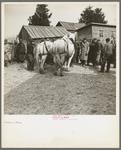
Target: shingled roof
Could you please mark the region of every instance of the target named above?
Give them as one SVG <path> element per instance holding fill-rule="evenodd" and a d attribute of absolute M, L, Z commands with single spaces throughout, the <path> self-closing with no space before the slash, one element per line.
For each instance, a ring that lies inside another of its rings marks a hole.
<path fill-rule="evenodd" d="M 87 27 L 92 25 L 97 26 L 103 26 L 108 27 L 112 27 L 116 28 L 116 25 L 112 25 L 108 24 L 98 23 L 93 22 L 89 24 L 79 28 L 75 31 L 77 31 Z"/>
<path fill-rule="evenodd" d="M 75 31 L 80 28 L 85 26 L 85 24 L 83 23 L 77 23 L 69 22 L 59 21 L 56 26 L 61 26 L 65 28 L 66 30 L 71 31 Z"/>
<path fill-rule="evenodd" d="M 21 27 L 23 28 L 20 30 L 19 36 L 21 39 L 24 34 L 25 36 L 24 32 L 27 32 L 28 36 L 33 39 L 37 39 L 48 38 L 62 37 L 67 34 L 68 34 L 68 32 L 65 28 L 61 27 L 45 26 L 34 26 L 32 25 L 26 26 L 25 25 Z"/>

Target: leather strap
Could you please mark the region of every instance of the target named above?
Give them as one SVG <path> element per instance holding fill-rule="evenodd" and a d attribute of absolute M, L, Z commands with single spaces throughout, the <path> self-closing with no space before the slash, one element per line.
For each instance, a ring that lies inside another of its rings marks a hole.
<path fill-rule="evenodd" d="M 46 45 L 46 44 L 45 40 L 44 43 L 47 53 L 49 53 L 48 49 Z"/>

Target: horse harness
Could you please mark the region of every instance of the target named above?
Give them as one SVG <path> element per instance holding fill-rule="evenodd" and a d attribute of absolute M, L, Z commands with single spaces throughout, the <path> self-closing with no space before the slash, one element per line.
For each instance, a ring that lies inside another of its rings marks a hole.
<path fill-rule="evenodd" d="M 44 53 L 44 48 L 43 50 L 43 54 L 38 54 L 41 55 L 47 55 L 49 52 L 45 41 L 44 40 L 44 45 L 42 45 L 46 47 L 45 48 L 47 52 L 48 53 Z"/>
<path fill-rule="evenodd" d="M 60 53 L 58 51 L 59 55 L 62 54 L 66 53 L 67 55 L 69 53 L 69 49 L 68 46 L 69 48 L 68 43 L 65 39 L 62 39 L 66 42 L 67 46 L 67 53 L 64 48 L 64 52 Z M 49 52 L 45 41 L 44 40 L 44 45 L 47 52 L 48 53 L 44 53 L 44 49 L 43 51 L 43 54 L 39 54 L 42 55 L 47 55 Z M 72 41 L 73 45 L 75 43 L 70 39 Z M 53 50 L 52 53 L 54 53 Z"/>
<path fill-rule="evenodd" d="M 61 54 L 67 53 L 68 54 L 69 52 L 69 48 L 68 44 L 69 45 L 67 41 L 64 39 L 63 39 L 64 41 L 67 45 L 67 52 L 66 52 L 64 48 L 64 52 L 60 53 Z"/>

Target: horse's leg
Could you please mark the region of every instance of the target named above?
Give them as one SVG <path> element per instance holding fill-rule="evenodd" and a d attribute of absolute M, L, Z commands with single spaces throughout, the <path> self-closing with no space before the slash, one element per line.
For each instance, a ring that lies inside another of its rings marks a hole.
<path fill-rule="evenodd" d="M 59 66 L 56 62 L 55 65 L 55 70 L 54 74 L 56 77 L 57 73 L 58 69 L 59 69 Z"/>
<path fill-rule="evenodd" d="M 40 71 L 41 59 L 41 57 L 37 52 L 36 57 L 36 66 L 40 73 Z"/>
<path fill-rule="evenodd" d="M 44 64 L 47 57 L 47 55 L 43 55 L 41 60 L 40 69 L 40 73 L 44 74 Z"/>
<path fill-rule="evenodd" d="M 63 66 L 65 59 L 65 55 L 61 55 L 61 59 L 60 68 L 60 76 L 64 76 L 63 71 L 64 70 Z"/>
<path fill-rule="evenodd" d="M 67 57 L 66 64 L 66 72 L 68 69 L 68 63 L 69 57 Z"/>
<path fill-rule="evenodd" d="M 67 69 L 68 71 L 70 67 L 70 64 L 74 55 L 74 52 L 71 57 L 69 57 Z"/>
<path fill-rule="evenodd" d="M 43 74 L 42 68 L 41 70 L 42 66 L 42 55 L 41 55 L 37 53 L 36 56 L 36 62 L 37 68 L 41 74 L 42 72 Z"/>
<path fill-rule="evenodd" d="M 64 69 L 66 72 L 67 68 L 67 57 L 65 57 Z"/>
<path fill-rule="evenodd" d="M 58 53 L 57 53 L 54 55 L 53 56 L 55 63 L 55 70 L 54 75 L 58 75 L 57 74 L 58 69 L 62 67 L 61 63 L 61 59 Z"/>

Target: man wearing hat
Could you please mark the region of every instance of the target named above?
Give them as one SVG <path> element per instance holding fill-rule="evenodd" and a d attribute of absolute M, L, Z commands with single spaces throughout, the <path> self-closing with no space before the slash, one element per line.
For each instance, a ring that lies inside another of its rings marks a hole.
<path fill-rule="evenodd" d="M 32 42 L 33 42 L 30 38 L 30 41 L 28 41 L 27 46 L 27 69 L 33 71 L 34 69 L 34 58 L 33 47 Z"/>
<path fill-rule="evenodd" d="M 96 52 L 96 56 L 95 54 L 96 58 L 96 65 L 98 66 L 100 61 L 101 51 L 102 53 L 103 46 L 100 40 L 101 39 L 98 39 L 95 46 Z"/>
<path fill-rule="evenodd" d="M 96 46 L 96 39 L 93 39 L 91 43 L 90 44 L 90 49 L 88 55 L 88 59 L 87 64 L 89 67 L 89 63 L 92 62 L 94 67 L 96 63 L 96 51 L 95 46 L 96 48 L 95 44 Z"/>
<path fill-rule="evenodd" d="M 23 40 L 21 38 L 20 41 L 17 46 L 16 50 L 17 62 L 19 62 L 23 63 L 25 59 L 25 45 L 23 44 Z"/>
<path fill-rule="evenodd" d="M 80 47 L 81 52 L 80 57 L 81 62 L 82 66 L 85 66 L 85 62 L 87 61 L 88 57 L 89 48 L 89 44 L 86 38 L 85 39 L 84 37 L 83 42 L 81 42 Z"/>
<path fill-rule="evenodd" d="M 107 62 L 107 71 L 106 72 L 108 73 L 110 68 L 110 64 L 112 60 L 113 48 L 113 46 L 110 42 L 109 44 L 110 40 L 108 37 L 106 40 L 106 44 L 104 46 L 104 51 L 105 55 L 104 53 L 104 58 L 101 65 L 101 69 L 100 72 L 104 72 L 105 66 L 106 60 Z"/>

